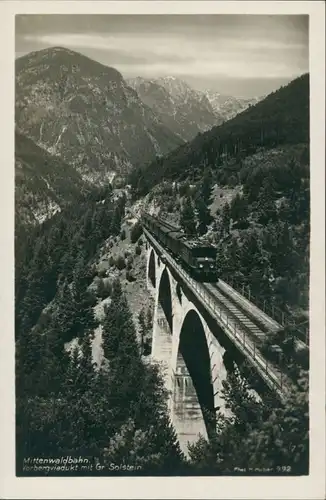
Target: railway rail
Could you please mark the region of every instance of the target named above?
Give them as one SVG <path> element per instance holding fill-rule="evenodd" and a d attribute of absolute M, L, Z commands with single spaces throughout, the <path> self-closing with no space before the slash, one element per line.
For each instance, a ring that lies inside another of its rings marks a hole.
<path fill-rule="evenodd" d="M 220 289 L 217 284 L 205 284 L 204 285 L 207 290 L 221 303 L 235 316 L 239 323 L 241 323 L 250 333 L 252 335 L 259 340 L 262 341 L 266 338 L 266 332 L 262 328 L 258 326 L 256 322 L 251 319 L 248 314 L 244 312 L 233 298 L 222 293 Z"/>

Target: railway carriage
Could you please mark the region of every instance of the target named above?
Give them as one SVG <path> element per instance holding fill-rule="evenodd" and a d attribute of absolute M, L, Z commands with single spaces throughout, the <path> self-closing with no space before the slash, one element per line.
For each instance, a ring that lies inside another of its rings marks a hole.
<path fill-rule="evenodd" d="M 175 227 L 163 220 L 145 213 L 143 216 L 143 224 L 157 239 L 161 244 L 173 254 L 174 258 L 182 264 L 195 279 L 206 282 L 216 282 L 218 278 L 216 259 L 216 248 L 208 242 L 204 242 L 194 238 L 190 238 L 179 228 Z"/>

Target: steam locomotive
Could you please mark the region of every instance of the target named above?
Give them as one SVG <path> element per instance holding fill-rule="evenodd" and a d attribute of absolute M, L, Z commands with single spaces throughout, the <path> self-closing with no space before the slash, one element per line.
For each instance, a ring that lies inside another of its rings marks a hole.
<path fill-rule="evenodd" d="M 174 258 L 196 279 L 203 282 L 218 282 L 218 277 L 216 258 L 216 248 L 211 243 L 194 238 L 189 237 L 179 228 L 172 225 L 161 219 L 146 213 L 142 217 L 142 222 L 146 229 L 155 236 L 158 241 L 173 254 Z"/>

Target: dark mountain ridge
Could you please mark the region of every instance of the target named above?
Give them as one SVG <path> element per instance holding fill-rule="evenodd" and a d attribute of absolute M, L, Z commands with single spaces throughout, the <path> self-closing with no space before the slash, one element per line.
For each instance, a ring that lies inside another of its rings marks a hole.
<path fill-rule="evenodd" d="M 157 155 L 162 155 L 180 145 L 183 141 L 166 127 L 149 107 L 143 104 L 135 91 L 127 85 L 121 74 L 113 68 L 105 66 L 79 53 L 60 47 L 53 47 L 28 54 L 16 60 L 16 99 L 15 114 L 17 130 L 32 139 L 36 144 L 74 166 L 83 176 L 94 182 L 101 182 L 111 178 L 116 173 L 124 173 L 131 169 L 133 165 L 152 160 Z"/>
<path fill-rule="evenodd" d="M 89 190 L 90 186 L 83 181 L 79 173 L 72 167 L 68 164 L 64 163 L 60 158 L 52 156 L 46 151 L 38 146 L 30 139 L 16 131 L 15 136 L 15 199 L 16 229 L 21 224 L 35 224 L 41 222 L 50 217 L 68 203 L 77 199 L 84 192 Z"/>
<path fill-rule="evenodd" d="M 260 148 L 273 148 L 285 144 L 296 144 L 309 143 L 309 74 L 305 74 L 294 80 L 287 85 L 270 94 L 263 100 L 247 109 L 229 121 L 220 126 L 214 127 L 206 133 L 198 134 L 194 140 L 181 146 L 163 158 L 160 158 L 144 168 L 136 170 L 131 173 L 129 181 L 134 187 L 138 185 L 139 193 L 143 194 L 163 179 L 172 180 L 196 179 L 202 175 L 203 166 L 210 168 L 215 172 L 222 171 L 226 163 L 232 159 L 235 176 L 240 172 L 243 158 L 253 154 Z"/>

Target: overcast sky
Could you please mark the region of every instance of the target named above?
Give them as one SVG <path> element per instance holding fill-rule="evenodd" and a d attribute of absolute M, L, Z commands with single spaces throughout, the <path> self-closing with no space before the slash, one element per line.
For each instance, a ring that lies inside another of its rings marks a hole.
<path fill-rule="evenodd" d="M 63 46 L 82 53 L 106 65 L 115 67 L 126 77 L 142 76 L 148 78 L 171 75 L 184 79 L 194 87 L 200 89 L 212 89 L 224 94 L 247 97 L 263 95 L 272 91 L 309 70 L 308 39 L 308 16 L 217 15 L 36 15 L 18 15 L 16 19 L 16 57 L 50 46 Z"/>

